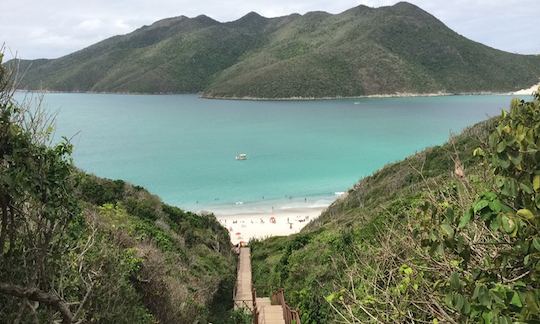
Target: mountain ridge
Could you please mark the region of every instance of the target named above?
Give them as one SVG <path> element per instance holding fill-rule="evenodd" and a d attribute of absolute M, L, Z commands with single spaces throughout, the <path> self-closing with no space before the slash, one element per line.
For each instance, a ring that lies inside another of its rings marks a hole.
<path fill-rule="evenodd" d="M 433 15 L 410 3 L 400 2 L 392 6 L 373 8 L 361 5 L 336 14 L 319 11 L 268 18 L 253 11 L 234 21 L 220 22 L 203 15 L 192 18 L 181 16 L 163 19 L 124 35 L 114 36 L 83 49 L 56 59 L 19 60 L 22 70 L 26 72 L 21 88 L 59 91 L 151 93 L 199 93 L 208 98 L 292 98 L 357 97 L 371 95 L 394 95 L 400 93 L 456 93 L 507 92 L 522 89 L 538 82 L 540 75 L 540 56 L 511 54 L 470 40 L 451 30 Z"/>

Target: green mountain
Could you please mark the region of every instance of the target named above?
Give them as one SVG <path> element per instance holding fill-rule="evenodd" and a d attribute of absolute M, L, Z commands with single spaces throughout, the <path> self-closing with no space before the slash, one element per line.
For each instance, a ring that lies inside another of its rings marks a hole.
<path fill-rule="evenodd" d="M 251 242 L 253 278 L 258 295 L 264 296 L 279 288 L 284 288 L 287 302 L 301 311 L 302 323 L 509 323 L 513 322 L 534 323 L 540 321 L 540 153 L 540 94 L 531 102 L 514 100 L 509 112 L 471 127 L 445 144 L 425 150 L 396 163 L 388 165 L 358 183 L 317 218 L 295 235 Z"/>
<path fill-rule="evenodd" d="M 252 12 L 236 21 L 222 23 L 205 16 L 189 18 L 183 16 L 162 20 L 125 35 L 113 37 L 74 53 L 57 59 L 19 60 L 20 67 L 26 71 L 21 88 L 72 91 L 171 93 L 201 93 L 206 97 L 254 97 L 275 98 L 352 96 L 405 93 L 508 91 L 529 87 L 540 80 L 540 56 L 512 54 L 491 48 L 467 39 L 451 30 L 433 16 L 412 4 L 402 2 L 393 6 L 377 8 L 360 6 L 335 15 L 322 12 L 311 12 L 304 15 L 295 14 L 276 18 L 266 18 Z"/>

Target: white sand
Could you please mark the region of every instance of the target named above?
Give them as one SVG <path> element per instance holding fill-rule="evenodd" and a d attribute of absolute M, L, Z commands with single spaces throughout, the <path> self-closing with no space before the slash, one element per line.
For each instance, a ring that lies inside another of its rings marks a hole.
<path fill-rule="evenodd" d="M 271 211 L 243 211 L 240 209 L 237 213 L 231 214 L 220 213 L 219 210 L 215 212 L 217 219 L 224 227 L 228 229 L 230 234 L 232 243 L 247 242 L 253 238 L 261 239 L 273 236 L 281 236 L 293 234 L 298 232 L 313 219 L 317 218 L 326 207 L 320 206 L 315 207 L 284 207 Z"/>
<path fill-rule="evenodd" d="M 540 83 L 537 84 L 527 89 L 523 89 L 515 92 L 512 94 L 517 95 L 531 95 L 535 92 L 540 88 Z"/>

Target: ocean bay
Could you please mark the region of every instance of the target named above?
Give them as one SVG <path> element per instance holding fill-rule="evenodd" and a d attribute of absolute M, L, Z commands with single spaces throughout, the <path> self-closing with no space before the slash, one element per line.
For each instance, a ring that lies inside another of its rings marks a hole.
<path fill-rule="evenodd" d="M 195 95 L 141 95 L 46 93 L 44 99 L 46 110 L 57 113 L 55 137 L 70 137 L 75 145 L 74 161 L 79 168 L 102 177 L 121 179 L 143 186 L 169 203 L 190 210 L 227 210 L 236 211 L 277 207 L 322 206 L 331 202 L 337 192 L 344 192 L 360 179 L 391 162 L 399 160 L 426 147 L 443 143 L 450 135 L 498 113 L 510 104 L 511 96 L 492 95 L 384 98 L 302 101 L 243 101 L 202 99 Z M 240 153 L 247 153 L 247 161 L 236 161 L 235 156 Z M 25 94 L 18 93 L 18 99 Z"/>

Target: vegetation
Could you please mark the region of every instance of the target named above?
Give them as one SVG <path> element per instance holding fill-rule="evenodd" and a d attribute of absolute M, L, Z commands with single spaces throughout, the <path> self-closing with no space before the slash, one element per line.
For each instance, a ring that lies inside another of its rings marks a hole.
<path fill-rule="evenodd" d="M 350 190 L 347 197 L 333 204 L 322 216 L 296 235 L 289 237 L 280 237 L 252 243 L 255 288 L 264 293 L 283 286 L 289 303 L 301 309 L 303 324 L 340 321 L 347 323 L 373 322 L 532 323 L 540 320 L 540 243 L 539 239 L 540 175 L 540 94 L 531 102 L 514 100 L 509 112 L 503 112 L 502 116 L 479 124 L 454 137 L 445 145 L 429 149 L 405 160 L 388 166 L 362 181 Z"/>
<path fill-rule="evenodd" d="M 336 15 L 320 12 L 311 12 L 304 15 L 296 14 L 270 19 L 251 13 L 234 22 L 220 23 L 205 16 L 169 18 L 141 28 L 127 35 L 116 36 L 69 55 L 51 60 L 20 61 L 22 69 L 26 70 L 23 88 L 69 91 L 154 92 L 202 92 L 205 97 L 255 97 L 274 98 L 351 96 L 404 93 L 510 91 L 529 87 L 540 80 L 540 56 L 511 54 L 491 48 L 467 39 L 451 30 L 433 16 L 413 5 L 402 2 L 392 6 L 375 9 L 361 5 Z"/>
<path fill-rule="evenodd" d="M 228 233 L 217 221 L 213 215 L 196 215 L 165 204 L 142 188 L 119 181 L 101 179 L 79 171 L 73 166 L 70 155 L 72 147 L 67 139 L 53 145 L 49 139 L 52 129 L 52 118 L 39 109 L 12 101 L 15 77 L 12 71 L 0 64 L 0 306 L 0 323 L 34 322 L 93 323 L 204 323 L 217 320 L 234 323 L 238 315 L 231 313 L 235 263 Z"/>

